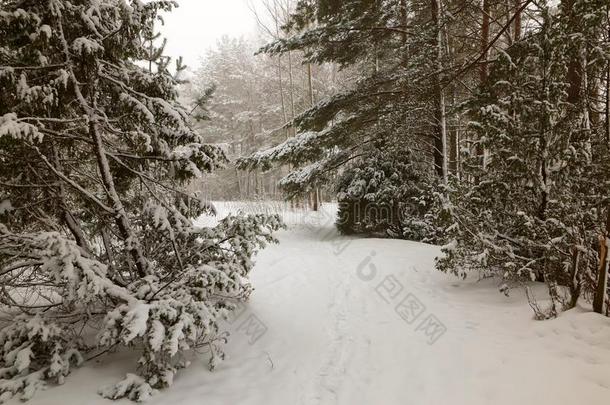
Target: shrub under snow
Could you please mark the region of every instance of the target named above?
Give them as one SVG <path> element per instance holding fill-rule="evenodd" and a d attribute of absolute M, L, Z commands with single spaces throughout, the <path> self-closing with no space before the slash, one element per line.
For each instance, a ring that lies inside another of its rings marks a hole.
<path fill-rule="evenodd" d="M 195 228 L 192 219 L 215 211 L 198 196 L 184 193 L 187 182 L 220 166 L 227 160 L 220 147 L 208 144 L 189 126 L 189 113 L 177 101 L 176 80 L 167 69 L 169 60 L 152 51 L 146 39 L 154 37 L 153 24 L 160 10 L 170 11 L 173 1 L 80 0 L 24 1 L 6 0 L 0 10 L 0 252 L 0 302 L 7 322 L 0 325 L 0 403 L 16 396 L 27 399 L 46 384 L 61 384 L 73 367 L 115 348 L 132 347 L 142 354 L 134 372 L 118 383 L 101 391 L 105 397 L 144 400 L 156 390 L 170 385 L 177 369 L 186 366 L 185 354 L 199 347 L 209 348 L 211 368 L 222 358 L 222 343 L 227 339 L 217 323 L 239 302 L 247 300 L 252 290 L 248 278 L 256 251 L 274 240 L 272 232 L 282 226 L 279 216 L 228 216 L 213 227 Z M 149 55 L 154 69 L 144 69 L 135 63 Z"/>

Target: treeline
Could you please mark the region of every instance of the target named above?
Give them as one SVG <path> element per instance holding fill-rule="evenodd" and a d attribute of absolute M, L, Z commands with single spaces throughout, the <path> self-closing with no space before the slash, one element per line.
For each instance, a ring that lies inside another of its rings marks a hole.
<path fill-rule="evenodd" d="M 443 244 L 444 256 L 436 262 L 439 269 L 464 277 L 473 272 L 505 278 L 504 292 L 531 279 L 547 283 L 551 305 L 542 308 L 532 302 L 538 317 L 549 317 L 576 305 L 579 299 L 594 303 L 595 312 L 607 312 L 607 255 L 610 226 L 610 43 L 610 5 L 604 0 L 563 0 L 559 2 L 520 0 L 351 0 L 345 1 L 299 0 L 282 30 L 290 35 L 272 41 L 261 50 L 271 57 L 301 51 L 305 62 L 314 65 L 332 63 L 359 73 L 352 86 L 321 100 L 289 121 L 295 135 L 277 145 L 239 160 L 239 167 L 251 171 L 284 165 L 293 169 L 278 182 L 288 196 L 311 192 L 321 185 L 332 183 L 340 206 L 338 225 L 343 232 L 380 234 Z"/>
<path fill-rule="evenodd" d="M 343 90 L 351 80 L 347 71 L 340 71 L 335 63 L 310 64 L 304 60 L 302 50 L 289 51 L 284 55 L 273 55 L 259 54 L 258 49 L 267 42 L 287 37 L 290 33 L 280 29 L 289 19 L 293 1 L 266 0 L 252 11 L 258 22 L 258 35 L 253 37 L 230 38 L 226 36 L 219 39 L 214 47 L 206 51 L 199 66 L 195 68 L 188 83 L 183 84 L 181 93 L 187 102 L 194 106 L 194 126 L 208 141 L 224 145 L 231 162 L 226 167 L 192 186 L 205 192 L 209 199 L 282 199 L 282 192 L 277 188 L 278 181 L 290 171 L 288 165 L 281 165 L 264 171 L 257 168 L 250 171 L 237 170 L 234 163 L 236 159 L 287 140 L 295 135 L 295 129 L 288 125 L 297 115 L 310 108 L 317 102 Z M 203 100 L 203 108 L 197 107 L 197 100 Z M 300 204 L 310 197 L 297 199 Z"/>

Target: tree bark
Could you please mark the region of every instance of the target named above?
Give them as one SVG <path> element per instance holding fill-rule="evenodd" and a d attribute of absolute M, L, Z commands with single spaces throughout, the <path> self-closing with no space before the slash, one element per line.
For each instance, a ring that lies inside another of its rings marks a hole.
<path fill-rule="evenodd" d="M 516 42 L 520 40 L 521 36 L 522 23 L 521 20 L 521 0 L 514 0 L 515 2 L 515 8 L 514 29 L 514 41 Z"/>
<path fill-rule="evenodd" d="M 60 205 L 63 212 L 62 215 L 62 220 L 73 236 L 77 244 L 86 254 L 90 254 L 90 248 L 86 238 L 82 229 L 74 217 L 67 204 L 67 197 L 64 184 L 63 182 L 59 182 L 59 193 Z M 58 171 L 63 172 L 63 169 L 57 149 L 53 143 L 51 146 L 53 157 L 53 164 Z"/>
<path fill-rule="evenodd" d="M 490 0 L 483 0 L 482 11 L 481 38 L 480 37 L 481 57 L 482 64 L 479 67 L 479 82 L 480 86 L 484 86 L 488 79 L 489 71 L 488 59 L 489 55 L 490 25 Z M 479 143 L 477 143 L 476 151 L 480 161 L 481 167 L 485 168 L 485 148 Z"/>
<path fill-rule="evenodd" d="M 148 263 L 142 251 L 140 243 L 132 228 L 125 209 L 115 187 L 109 164 L 104 150 L 102 138 L 97 127 L 97 123 L 95 119 L 90 122 L 89 129 L 89 134 L 95 145 L 95 152 L 102 181 L 106 189 L 109 202 L 111 202 L 116 214 L 116 222 L 122 237 L 137 269 L 138 276 L 145 277 L 148 273 Z"/>
<path fill-rule="evenodd" d="M 605 93 L 606 103 L 605 107 L 606 123 L 605 127 L 606 141 L 606 146 L 610 148 L 610 60 L 608 60 L 606 70 L 606 86 Z M 607 8 L 607 16 L 608 28 L 607 37 L 610 42 L 610 4 Z"/>
<path fill-rule="evenodd" d="M 608 256 L 608 250 L 610 247 L 610 204 L 607 208 L 607 215 L 604 234 L 600 236 L 599 240 L 600 242 L 600 256 L 596 291 L 593 302 L 593 310 L 598 313 L 602 314 L 604 307 L 605 300 L 607 293 L 607 289 L 608 267 L 609 263 Z"/>
<path fill-rule="evenodd" d="M 575 307 L 577 303 L 581 293 L 581 284 L 579 274 L 580 250 L 575 245 L 572 252 L 572 273 L 571 282 L 569 286 L 570 294 L 570 300 L 568 304 L 568 309 Z"/>
<path fill-rule="evenodd" d="M 313 90 L 312 73 L 312 67 L 311 63 L 307 63 L 308 83 L 308 88 L 310 104 L 310 108 L 314 106 L 315 102 Z M 311 199 L 313 203 L 312 206 L 314 211 L 319 211 L 319 190 L 317 186 L 311 193 Z"/>
<path fill-rule="evenodd" d="M 480 47 L 482 54 L 483 52 L 482 62 L 479 68 L 480 83 L 483 84 L 487 81 L 489 69 L 489 66 L 487 62 L 489 54 L 488 48 L 490 36 L 490 0 L 483 0 L 482 13 L 481 38 L 480 37 L 481 42 Z"/>
<path fill-rule="evenodd" d="M 279 87 L 281 106 L 282 113 L 283 119 L 283 124 L 286 124 L 287 120 L 287 114 L 286 110 L 284 93 L 282 75 L 282 68 L 281 55 L 278 55 L 278 73 Z M 276 39 L 280 39 L 279 16 L 277 9 L 277 2 L 274 2 L 274 12 L 275 14 L 274 19 L 275 23 Z M 286 140 L 289 136 L 288 129 L 286 129 Z"/>
<path fill-rule="evenodd" d="M 293 73 L 292 60 L 292 56 L 291 51 L 288 51 L 288 56 L 289 70 L 288 69 L 289 76 L 289 88 L 290 86 L 289 96 L 291 111 L 291 121 L 293 121 L 295 117 L 296 111 L 295 112 L 294 94 Z M 294 136 L 295 134 L 295 130 L 293 127 L 292 135 Z"/>
<path fill-rule="evenodd" d="M 93 141 L 95 154 L 103 184 L 106 190 L 107 197 L 113 208 L 115 217 L 115 221 L 124 240 L 125 245 L 135 264 L 138 276 L 145 277 L 148 273 L 148 263 L 142 251 L 140 242 L 133 231 L 125 209 L 119 196 L 115 188 L 109 164 L 104 150 L 103 141 L 98 129 L 98 121 L 100 118 L 96 111 L 95 96 L 96 82 L 93 77 L 89 77 L 88 83 L 88 94 L 93 105 L 89 105 L 80 88 L 80 83 L 77 78 L 72 67 L 72 58 L 68 43 L 65 37 L 61 17 L 59 17 L 58 22 L 59 33 L 67 66 L 68 73 L 73 86 L 76 98 L 81 107 L 88 116 L 89 122 L 88 134 Z M 93 72 L 98 71 L 93 68 Z"/>
<path fill-rule="evenodd" d="M 401 33 L 401 40 L 403 44 L 407 44 L 407 33 L 408 19 L 407 4 L 407 0 L 400 0 L 399 7 L 399 11 L 401 27 L 403 31 Z"/>
<path fill-rule="evenodd" d="M 607 146 L 610 146 L 610 62 L 609 60 L 606 75 L 606 126 L 605 130 Z"/>
<path fill-rule="evenodd" d="M 442 179 L 445 184 L 448 180 L 447 143 L 445 100 L 444 91 L 442 85 L 443 55 L 443 51 L 441 19 L 441 0 L 431 0 L 431 6 L 432 20 L 434 24 L 436 32 L 436 61 L 437 73 L 434 77 L 435 105 L 434 119 L 435 123 L 434 134 L 434 164 L 437 175 Z"/>
<path fill-rule="evenodd" d="M 568 79 L 568 94 L 567 101 L 575 105 L 579 105 L 581 98 L 582 66 L 581 65 L 579 52 L 573 55 L 572 56 L 568 64 L 567 81 Z M 575 0 L 562 0 L 561 6 L 564 10 L 565 14 L 568 19 L 568 26 L 577 31 L 578 23 L 577 17 L 574 11 L 574 4 Z"/>
<path fill-rule="evenodd" d="M 609 262 L 608 255 L 608 250 L 610 247 L 610 204 L 607 208 L 605 230 L 604 234 L 600 235 L 600 243 L 599 254 L 600 254 L 597 285 L 593 303 L 593 310 L 598 313 L 602 313 L 604 309 L 604 304 L 607 291 L 607 283 Z M 610 61 L 607 68 L 606 97 L 606 119 L 605 126 L 607 141 L 610 142 Z M 606 148 L 610 146 L 607 142 Z M 609 29 L 609 36 L 610 34 L 610 27 Z"/>

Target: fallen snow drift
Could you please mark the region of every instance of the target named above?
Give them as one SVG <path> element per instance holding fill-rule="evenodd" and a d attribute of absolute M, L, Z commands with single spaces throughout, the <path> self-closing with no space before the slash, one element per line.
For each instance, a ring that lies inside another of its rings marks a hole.
<path fill-rule="evenodd" d="M 177 375 L 174 385 L 151 399 L 148 403 L 189 405 L 266 404 L 469 404 L 606 404 L 610 395 L 610 320 L 578 308 L 550 321 L 535 321 L 523 295 L 515 290 L 508 298 L 498 292 L 498 281 L 459 280 L 440 273 L 433 268 L 434 257 L 439 253 L 438 247 L 406 241 L 339 237 L 334 228 L 332 206 L 326 212 L 315 214 L 286 210 L 289 229 L 279 233 L 280 244 L 266 249 L 258 256 L 252 279 L 255 290 L 248 306 L 242 308 L 226 326 L 231 335 L 226 350 L 228 359 L 213 372 L 207 371 L 205 354 L 192 356 L 193 365 Z M 105 404 L 111 403 L 95 394 L 101 386 L 117 381 L 121 375 L 132 371 L 134 353 L 117 353 L 85 365 L 68 378 L 65 385 L 42 392 L 31 401 L 30 405 Z M 219 205 L 221 215 L 240 206 L 236 204 Z"/>

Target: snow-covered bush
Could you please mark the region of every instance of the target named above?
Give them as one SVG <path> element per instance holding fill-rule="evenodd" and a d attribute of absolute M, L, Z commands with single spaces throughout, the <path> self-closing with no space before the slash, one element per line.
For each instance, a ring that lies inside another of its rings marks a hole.
<path fill-rule="evenodd" d="M 0 403 L 17 395 L 26 400 L 46 384 L 61 384 L 74 366 L 119 347 L 136 347 L 141 353 L 136 373 L 100 392 L 107 397 L 144 400 L 159 388 L 169 386 L 177 369 L 186 365 L 185 354 L 204 345 L 210 352 L 212 369 L 222 357 L 222 343 L 227 339 L 217 324 L 241 301 L 247 300 L 252 290 L 248 278 L 256 251 L 275 240 L 271 233 L 283 225 L 276 215 L 227 216 L 214 227 L 195 227 L 192 219 L 214 213 L 214 207 L 183 190 L 190 180 L 223 165 L 226 160 L 221 148 L 208 144 L 189 125 L 189 115 L 177 100 L 177 80 L 167 69 L 169 60 L 155 51 L 154 69 L 143 69 L 136 62 L 151 54 L 145 39 L 153 36 L 153 24 L 159 11 L 173 8 L 171 1 L 101 0 L 26 2 L 7 0 L 0 10 L 0 245 L 0 304 L 10 319 L 0 328 Z"/>
<path fill-rule="evenodd" d="M 337 196 L 339 207 L 337 225 L 339 231 L 346 234 L 355 233 L 379 234 L 397 238 L 425 241 L 436 241 L 442 232 L 436 224 L 437 213 L 432 211 L 436 206 L 437 194 L 434 189 L 434 180 L 413 157 L 408 148 L 404 148 L 402 153 L 397 153 L 394 147 L 375 150 L 364 158 L 358 160 L 344 170 L 338 181 Z"/>
<path fill-rule="evenodd" d="M 445 230 L 448 218 L 446 193 L 447 193 L 448 186 L 429 180 L 420 182 L 418 186 L 413 193 L 401 206 L 400 227 L 401 225 L 401 237 L 405 239 L 438 244 L 443 243 L 446 237 Z"/>
<path fill-rule="evenodd" d="M 44 387 L 44 381 L 50 381 L 61 385 L 73 366 L 79 366 L 83 361 L 81 351 L 84 347 L 80 339 L 76 339 L 70 326 L 44 319 L 41 313 L 29 315 L 23 314 L 15 316 L 12 325 L 0 329 L 0 344 L 2 348 L 2 369 L 0 369 L 0 401 L 3 402 L 21 393 L 21 399 L 26 400 L 31 398 L 40 388 Z"/>
<path fill-rule="evenodd" d="M 383 233 L 387 232 L 398 233 L 400 228 L 399 217 L 399 205 L 404 198 L 405 183 L 415 176 L 411 158 L 394 159 L 378 151 L 375 153 L 357 161 L 344 171 L 338 180 L 337 193 L 337 198 L 339 205 L 337 224 L 339 231 L 346 234 L 353 233 Z"/>

